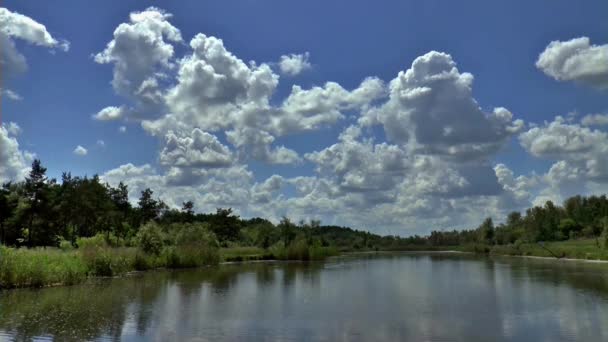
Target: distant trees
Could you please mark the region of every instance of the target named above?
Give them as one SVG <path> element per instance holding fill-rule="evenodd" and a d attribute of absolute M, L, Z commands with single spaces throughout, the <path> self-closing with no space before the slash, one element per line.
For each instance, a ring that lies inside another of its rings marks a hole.
<path fill-rule="evenodd" d="M 130 201 L 128 185 L 121 183 L 114 187 L 102 182 L 98 176 L 88 177 L 73 176 L 68 172 L 63 173 L 60 182 L 47 178 L 45 166 L 36 158 L 28 175 L 23 182 L 7 183 L 0 186 L 0 243 L 12 246 L 58 246 L 62 243 L 75 245 L 78 239 L 103 234 L 107 240 L 120 239 L 128 243 L 144 237 L 150 242 L 149 247 L 153 251 L 159 237 L 176 233 L 170 230 L 180 226 L 193 225 L 192 231 L 198 231 L 204 226 L 224 246 L 236 245 L 269 248 L 277 244 L 285 246 L 303 242 L 312 246 L 334 246 L 344 249 L 402 249 L 411 247 L 446 246 L 466 244 L 511 244 L 521 242 L 553 241 L 582 238 L 595 238 L 598 247 L 608 247 L 608 198 L 604 196 L 575 196 L 568 199 L 561 206 L 549 201 L 542 205 L 527 209 L 524 214 L 517 212 L 509 213 L 504 223 L 496 224 L 490 216 L 473 229 L 442 231 L 433 231 L 427 236 L 381 236 L 345 227 L 321 225 L 320 221 L 313 221 L 295 223 L 285 216 L 277 225 L 264 218 L 243 219 L 234 213 L 232 208 L 219 208 L 213 213 L 196 213 L 194 201 L 184 201 L 181 208 L 170 208 L 149 189 L 142 190 L 136 205 Z M 140 230 L 142 226 L 147 227 L 145 232 Z"/>

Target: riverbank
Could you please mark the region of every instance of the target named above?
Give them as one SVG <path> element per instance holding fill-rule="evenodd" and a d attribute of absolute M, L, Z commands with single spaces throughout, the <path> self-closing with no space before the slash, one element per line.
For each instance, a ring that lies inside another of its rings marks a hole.
<path fill-rule="evenodd" d="M 339 254 L 337 249 L 329 247 L 319 247 L 296 243 L 288 247 L 274 247 L 266 250 L 254 247 L 222 248 L 171 247 L 163 249 L 158 255 L 146 253 L 137 248 L 131 247 L 112 248 L 108 247 L 98 247 L 64 250 L 52 248 L 19 249 L 0 247 L 0 289 L 73 285 L 81 283 L 90 278 L 122 276 L 131 272 L 159 269 L 170 269 L 193 268 L 228 262 L 263 260 L 319 260 Z"/>
<path fill-rule="evenodd" d="M 560 259 L 589 260 L 597 260 L 608 261 L 608 249 L 598 246 L 598 242 L 594 239 L 580 239 L 576 240 L 570 240 L 541 243 L 527 243 L 504 245 L 488 245 L 480 244 L 446 247 L 448 249 L 479 254 L 497 255 L 538 257 Z"/>
<path fill-rule="evenodd" d="M 168 248 L 158 255 L 145 254 L 137 248 L 88 248 L 68 250 L 62 250 L 55 248 L 17 249 L 0 247 L 0 289 L 27 287 L 41 287 L 79 284 L 90 278 L 122 276 L 131 272 L 158 269 L 168 269 L 191 268 L 218 264 L 222 262 L 240 262 L 270 260 L 322 260 L 327 257 L 349 252 L 345 250 L 340 251 L 332 247 L 317 247 L 304 244 L 296 244 L 288 248 L 274 247 L 267 249 L 251 247 L 216 248 L 212 249 L 176 248 Z M 601 260 L 608 261 L 608 250 L 598 247 L 595 239 L 586 239 L 544 243 L 544 245 L 527 243 L 508 245 L 485 245 L 481 244 L 454 246 L 442 246 L 402 248 L 398 251 L 438 252 L 453 251 L 489 255 L 497 255 L 582 260 Z"/>

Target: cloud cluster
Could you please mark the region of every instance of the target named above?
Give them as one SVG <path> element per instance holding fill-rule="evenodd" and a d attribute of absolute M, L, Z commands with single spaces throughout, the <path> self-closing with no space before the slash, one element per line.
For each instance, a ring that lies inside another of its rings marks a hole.
<path fill-rule="evenodd" d="M 180 31 L 168 22 L 171 15 L 157 8 L 151 7 L 143 11 L 130 13 L 129 22 L 120 24 L 113 33 L 113 38 L 107 45 L 105 49 L 94 56 L 95 62 L 102 64 L 113 64 L 113 76 L 112 85 L 117 93 L 130 99 L 136 104 L 137 110 L 132 111 L 133 114 L 144 115 L 154 111 L 163 101 L 159 82 L 164 76 L 163 72 L 174 67 L 172 60 L 174 53 L 173 43 L 181 43 L 182 39 Z"/>
<path fill-rule="evenodd" d="M 589 114 L 584 116 L 581 121 L 582 125 L 587 126 L 608 126 L 608 114 L 600 113 L 596 114 Z"/>
<path fill-rule="evenodd" d="M 304 71 L 313 68 L 309 61 L 309 53 L 307 52 L 303 54 L 293 54 L 285 55 L 281 56 L 279 63 L 279 67 L 282 74 L 289 76 L 294 76 L 298 75 Z"/>
<path fill-rule="evenodd" d="M 484 109 L 473 96 L 473 74 L 460 71 L 451 55 L 435 50 L 420 56 L 388 82 L 372 77 L 364 78 L 356 88 L 350 90 L 332 81 L 306 88 L 294 83 L 285 98 L 277 98 L 277 89 L 285 76 L 295 76 L 311 67 L 308 53 L 282 55 L 277 63 L 247 61 L 232 53 L 222 39 L 198 32 L 186 45 L 179 29 L 170 23 L 171 14 L 154 7 L 131 14 L 128 22 L 119 25 L 105 50 L 95 56 L 96 62 L 112 64 L 114 68 L 113 87 L 128 103 L 104 108 L 93 117 L 98 120 L 139 121 L 146 132 L 160 140 L 158 166 L 126 164 L 105 173 L 101 178 L 113 184 L 123 181 L 131 187 L 133 197 L 149 186 L 170 205 L 179 206 L 182 201 L 194 200 L 198 210 L 207 211 L 229 205 L 245 216 L 261 216 L 277 219 L 285 214 L 296 219 L 320 218 L 329 223 L 366 227 L 384 233 L 395 233 L 394 229 L 412 229 L 406 233 L 426 233 L 430 228 L 469 227 L 489 215 L 497 218 L 545 199 L 560 198 L 577 185 L 608 181 L 606 132 L 587 127 L 605 124 L 603 115 L 586 116 L 580 124 L 558 118 L 552 123 L 528 127 L 506 108 Z M 592 46 L 584 40 L 551 43 L 538 59 L 537 66 L 552 77 L 602 87 L 603 67 L 596 62 L 604 53 L 604 47 Z M 497 152 L 515 136 L 532 156 L 554 160 L 554 165 L 544 174 L 517 175 L 506 165 L 492 162 Z M 328 147 L 304 151 L 282 144 L 296 134 L 301 136 L 328 128 L 342 132 L 335 142 Z M 272 175 L 264 179 L 257 178 L 253 161 L 269 164 L 297 165 L 314 169 L 314 173 L 303 176 Z"/>
<path fill-rule="evenodd" d="M 98 55 L 98 62 L 114 62 L 114 89 L 128 100 L 134 100 L 134 91 L 153 78 L 158 114 L 144 117 L 122 106 L 105 108 L 94 117 L 99 120 L 140 119 L 143 129 L 160 140 L 159 169 L 149 166 L 124 165 L 103 175 L 110 182 L 124 181 L 140 192 L 145 187 L 155 188 L 171 204 L 192 198 L 202 209 L 230 205 L 247 215 L 261 215 L 276 218 L 286 214 L 296 218 L 320 217 L 336 224 L 399 226 L 413 224 L 461 225 L 480 218 L 484 214 L 501 212 L 500 204 L 504 202 L 524 202 L 529 196 L 515 180 L 500 179 L 488 159 L 514 135 L 521 131 L 524 125 L 505 108 L 497 108 L 490 112 L 483 111 L 472 95 L 473 75 L 459 72 L 451 55 L 434 51 L 419 57 L 387 85 L 376 77 L 365 78 L 355 89 L 346 89 L 335 81 L 307 88 L 295 84 L 284 99 L 274 98 L 280 79 L 268 63 L 246 62 L 229 51 L 221 39 L 200 33 L 190 40 L 189 49 L 183 57 L 175 57 L 173 45 L 182 41 L 179 31 L 167 21 L 172 17 L 160 9 L 151 8 L 131 15 L 130 22 L 119 25 L 105 51 Z M 300 155 L 293 149 L 276 143 L 277 138 L 333 127 L 349 121 L 335 145 Z M 258 182 L 247 164 L 252 160 L 273 164 L 312 164 L 316 172 L 312 175 L 287 178 L 276 174 Z M 128 37 L 129 45 L 159 56 L 149 58 L 142 69 L 130 75 L 123 68 L 135 60 L 131 56 L 139 51 L 118 53 L 116 47 L 123 34 Z M 295 75 L 309 67 L 308 54 L 292 55 L 282 56 L 279 66 L 283 75 Z M 378 138 L 369 133 L 377 124 L 384 129 L 388 141 L 374 141 Z M 465 209 L 467 203 L 486 208 L 475 210 Z M 116 86 L 129 79 L 132 87 Z M 132 107 L 142 107 L 137 98 Z"/>
<path fill-rule="evenodd" d="M 69 50 L 69 42 L 65 40 L 59 40 L 55 38 L 49 33 L 44 25 L 27 16 L 14 12 L 0 6 L 0 68 L 5 86 L 12 77 L 18 74 L 24 73 L 28 69 L 28 65 L 25 56 L 18 51 L 14 40 L 21 40 L 33 45 L 45 47 L 53 50 L 58 49 L 64 51 Z M 6 88 L 0 88 L 0 93 L 3 98 L 7 98 L 14 101 L 19 101 L 23 99 L 16 91 Z"/>
<path fill-rule="evenodd" d="M 576 123 L 568 123 L 559 115 L 554 121 L 539 127 L 535 127 L 521 134 L 520 143 L 528 152 L 535 156 L 557 161 L 549 172 L 552 178 L 567 179 L 586 179 L 604 182 L 608 180 L 608 133 L 595 129 L 584 127 Z"/>
<path fill-rule="evenodd" d="M 608 44 L 602 45 L 591 45 L 589 37 L 581 37 L 565 41 L 552 41 L 539 56 L 535 65 L 547 75 L 559 81 L 572 81 L 601 89 L 608 89 Z"/>
<path fill-rule="evenodd" d="M 510 137 L 523 129 L 523 120 L 513 120 L 513 114 L 505 108 L 496 108 L 490 113 L 484 112 L 472 96 L 473 75 L 469 73 L 460 73 L 450 54 L 433 51 L 415 59 L 409 70 L 399 72 L 398 76 L 390 82 L 390 98 L 382 107 L 368 111 L 360 120 L 361 124 L 366 125 L 381 124 L 390 140 L 402 145 L 408 145 L 425 154 L 440 155 L 459 160 L 476 159 L 486 157 L 496 152 Z"/>

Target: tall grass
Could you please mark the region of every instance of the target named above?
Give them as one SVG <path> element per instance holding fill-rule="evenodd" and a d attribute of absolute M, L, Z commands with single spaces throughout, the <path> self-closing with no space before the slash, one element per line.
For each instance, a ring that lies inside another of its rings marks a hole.
<path fill-rule="evenodd" d="M 82 282 L 86 279 L 88 271 L 87 265 L 77 252 L 65 252 L 55 249 L 13 249 L 4 247 L 0 247 L 0 288 L 29 287 L 38 287 L 52 285 L 70 285 Z"/>
<path fill-rule="evenodd" d="M 303 261 L 314 260 L 322 260 L 330 256 L 334 256 L 340 254 L 336 247 L 326 247 L 315 245 L 310 245 L 304 240 L 298 240 L 285 247 L 281 244 L 277 244 L 269 249 L 270 253 L 278 260 L 299 260 Z"/>
<path fill-rule="evenodd" d="M 116 248 L 92 245 L 77 250 L 63 251 L 56 249 L 19 249 L 0 247 L 0 288 L 37 287 L 60 285 L 71 285 L 81 283 L 89 277 L 107 277 L 123 275 L 129 272 L 147 270 L 159 268 L 179 268 L 196 267 L 218 263 L 220 258 L 218 250 L 213 248 L 203 248 L 199 246 L 166 246 L 159 255 L 147 254 L 136 248 L 128 248 L 124 247 Z"/>

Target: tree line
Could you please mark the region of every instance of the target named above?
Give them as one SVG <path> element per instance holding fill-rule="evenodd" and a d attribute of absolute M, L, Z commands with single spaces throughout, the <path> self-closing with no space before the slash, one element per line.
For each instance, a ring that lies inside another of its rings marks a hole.
<path fill-rule="evenodd" d="M 177 223 L 188 224 L 204 224 L 221 246 L 253 246 L 268 248 L 278 243 L 288 246 L 297 240 L 303 240 L 310 245 L 330 246 L 345 250 L 369 250 L 374 249 L 393 250 L 479 243 L 494 245 L 503 245 L 521 242 L 556 241 L 581 238 L 595 238 L 599 247 L 601 237 L 608 238 L 608 200 L 606 196 L 575 196 L 568 199 L 560 206 L 548 201 L 542 206 L 537 206 L 527 209 L 523 215 L 519 212 L 510 212 L 505 222 L 495 225 L 492 218 L 487 218 L 476 228 L 463 230 L 433 231 L 427 236 L 382 236 L 345 227 L 321 225 L 321 221 L 297 222 L 284 218 L 276 225 L 264 218 L 244 219 L 235 214 L 231 208 L 218 208 L 215 213 L 195 213 L 195 202 L 184 202 L 181 209 L 170 208 L 149 189 L 141 191 L 137 205 L 130 204 L 128 185 L 120 183 L 115 187 L 101 181 L 98 176 L 88 177 L 73 176 L 68 172 L 63 172 L 60 183 L 55 179 L 49 179 L 46 174 L 47 170 L 37 158 L 24 182 L 4 183 L 0 190 L 0 244 L 17 247 L 58 246 L 62 243 L 76 245 L 77 239 L 104 235 L 108 239 L 120 240 L 122 245 L 129 245 L 146 223 L 154 223 L 168 230 Z"/>
<path fill-rule="evenodd" d="M 495 225 L 492 218 L 486 218 L 477 228 L 468 230 L 434 231 L 426 238 L 426 242 L 432 245 L 439 246 L 459 245 L 475 243 L 480 243 L 492 245 L 504 245 L 520 243 L 536 243 L 546 241 L 562 241 L 572 239 L 588 238 L 595 239 L 597 247 L 608 246 L 608 199 L 606 195 L 585 197 L 579 195 L 567 198 L 561 206 L 555 204 L 551 201 L 547 201 L 543 206 L 535 206 L 526 210 L 524 214 L 515 211 L 508 214 L 505 222 Z"/>
<path fill-rule="evenodd" d="M 296 223 L 285 217 L 276 225 L 264 218 L 244 219 L 235 214 L 231 208 L 218 208 L 215 213 L 195 213 L 195 204 L 191 201 L 184 202 L 181 209 L 170 208 L 148 188 L 142 191 L 135 206 L 129 200 L 129 187 L 121 182 L 115 187 L 103 182 L 97 175 L 90 177 L 73 176 L 68 172 L 63 172 L 60 183 L 55 179 L 49 179 L 46 174 L 47 170 L 37 158 L 24 181 L 3 184 L 0 190 L 0 244 L 16 247 L 59 246 L 63 243 L 76 245 L 79 238 L 87 238 L 102 235 L 108 240 L 121 240 L 120 245 L 135 245 L 134 240 L 147 223 L 153 223 L 167 231 L 181 224 L 204 224 L 222 246 L 253 246 L 268 248 L 278 243 L 287 246 L 298 240 L 303 240 L 310 245 L 331 246 L 346 249 L 386 249 L 404 244 L 406 240 L 395 236 L 382 236 L 339 226 L 322 226 L 320 221 L 300 222 Z"/>

